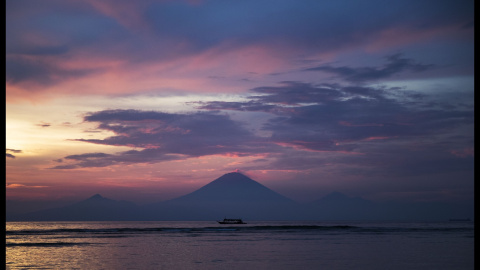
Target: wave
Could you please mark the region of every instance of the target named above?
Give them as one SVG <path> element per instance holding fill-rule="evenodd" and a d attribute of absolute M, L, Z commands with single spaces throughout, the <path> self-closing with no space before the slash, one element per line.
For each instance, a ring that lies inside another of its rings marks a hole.
<path fill-rule="evenodd" d="M 284 226 L 238 226 L 216 227 L 163 227 L 141 228 L 136 227 L 128 228 L 97 228 L 91 229 L 91 228 L 51 229 L 41 230 L 43 229 L 35 230 L 7 230 L 5 234 L 9 235 L 52 234 L 86 233 L 99 234 L 137 233 L 176 232 L 212 232 L 219 231 L 217 232 L 226 231 L 297 231 L 320 230 L 346 230 L 356 228 L 355 226 L 322 226 L 300 225 L 294 225 L 292 226 L 286 225 Z"/>
<path fill-rule="evenodd" d="M 70 234 L 136 234 L 159 233 L 177 233 L 202 232 L 206 233 L 211 232 L 316 232 L 321 233 L 321 232 L 366 233 L 403 233 L 426 232 L 472 232 L 474 228 L 456 227 L 377 227 L 361 226 L 339 225 L 328 226 L 316 225 L 287 225 L 271 226 L 267 225 L 263 226 L 247 226 L 243 225 L 235 226 L 227 225 L 229 226 L 201 227 L 156 227 L 146 228 L 136 227 L 114 228 L 67 228 L 39 230 L 7 230 L 5 235 L 47 235 Z"/>
<path fill-rule="evenodd" d="M 37 243 L 33 242 L 32 242 L 12 243 L 6 242 L 6 247 L 54 247 L 76 246 L 79 245 L 89 245 L 92 243 L 88 243 L 64 242 L 50 242 L 52 243 L 46 242 Z"/>

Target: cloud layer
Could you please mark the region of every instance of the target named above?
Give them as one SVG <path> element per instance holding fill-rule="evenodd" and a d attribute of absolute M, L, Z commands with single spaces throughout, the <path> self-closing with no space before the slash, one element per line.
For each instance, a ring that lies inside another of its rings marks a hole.
<path fill-rule="evenodd" d="M 149 194 L 156 188 L 166 194 L 172 186 L 195 178 L 205 181 L 218 177 L 219 171 L 241 169 L 288 190 L 303 189 L 302 194 L 329 189 L 350 189 L 358 194 L 433 194 L 446 199 L 472 196 L 474 148 L 474 23 L 473 1 L 434 0 L 370 1 L 330 0 L 227 1 L 223 0 L 175 1 L 81 0 L 65 1 L 7 0 L 6 5 L 7 180 L 16 185 L 14 196 L 28 191 L 29 196 L 57 196 L 59 187 L 108 190 L 114 186 L 141 187 Z M 41 195 L 26 187 L 43 186 Z"/>
<path fill-rule="evenodd" d="M 398 50 L 388 57 L 386 66 L 378 68 L 362 64 L 356 66 L 323 64 L 309 67 L 304 70 L 330 73 L 352 82 L 360 82 L 383 79 L 402 71 L 416 72 L 428 69 L 437 63 L 424 64 L 398 55 L 399 45 L 433 42 L 441 45 L 454 39 L 469 39 L 471 32 L 472 12 L 469 5 L 460 5 L 454 1 L 395 1 L 387 5 L 381 1 L 370 1 L 364 4 L 353 1 L 299 1 L 283 0 L 275 3 L 252 1 L 202 1 L 195 3 L 188 1 L 144 1 L 137 3 L 110 1 L 71 1 L 67 3 L 53 0 L 41 6 L 30 0 L 7 1 L 6 83 L 10 89 L 8 98 L 18 97 L 26 92 L 38 94 L 50 91 L 67 94 L 76 94 L 73 83 L 85 85 L 83 92 L 96 91 L 94 81 L 116 79 L 122 81 L 126 88 L 118 87 L 116 91 L 104 89 L 100 91 L 114 93 L 136 93 L 164 85 L 163 89 L 182 89 L 180 78 L 199 84 L 199 80 L 219 76 L 230 76 L 234 73 L 262 72 L 266 74 L 290 69 L 291 61 L 318 58 L 325 61 L 345 52 L 359 50 L 375 51 Z M 462 58 L 460 50 L 451 57 Z M 137 78 L 137 85 L 130 83 Z M 138 85 L 139 77 L 143 82 Z M 56 88 L 60 84 L 65 87 Z"/>
<path fill-rule="evenodd" d="M 77 139 L 77 141 L 99 144 L 118 146 L 125 146 L 142 149 L 122 152 L 116 155 L 101 153 L 92 153 L 66 156 L 64 160 L 72 160 L 77 163 L 73 165 L 59 165 L 54 168 L 59 169 L 65 169 L 81 167 L 100 167 L 123 163 L 146 163 L 183 159 L 212 155 L 244 155 L 261 153 L 264 146 L 262 138 L 257 137 L 240 124 L 230 119 L 227 115 L 207 112 L 202 112 L 187 114 L 166 113 L 153 111 L 123 110 L 108 110 L 92 113 L 84 117 L 84 121 L 99 123 L 98 129 L 110 131 L 116 135 L 102 139 Z"/>
<path fill-rule="evenodd" d="M 446 111 L 438 108 L 426 100 L 426 96 L 396 88 L 384 88 L 331 85 L 315 85 L 297 82 L 283 82 L 278 86 L 253 88 L 249 100 L 242 102 L 224 102 L 220 101 L 194 102 L 199 112 L 187 114 L 132 110 L 108 110 L 91 113 L 84 117 L 84 121 L 98 123 L 98 129 L 112 132 L 116 135 L 101 139 L 76 139 L 83 142 L 119 146 L 127 146 L 138 149 L 115 154 L 91 153 L 67 156 L 63 159 L 74 163 L 58 165 L 55 169 L 63 169 L 83 167 L 99 167 L 125 163 L 145 163 L 184 159 L 213 155 L 243 155 L 262 154 L 274 158 L 271 169 L 310 169 L 320 166 L 328 161 L 343 165 L 354 164 L 364 169 L 388 172 L 391 176 L 426 172 L 431 173 L 445 172 L 453 170 L 471 170 L 473 165 L 473 110 L 460 107 Z M 270 133 L 268 137 L 260 136 L 249 130 L 247 125 L 231 118 L 226 112 L 268 113 L 272 117 L 262 125 L 261 129 Z M 300 155 L 308 156 L 307 161 L 298 162 Z M 292 156 L 292 151 L 300 152 Z"/>
<path fill-rule="evenodd" d="M 417 72 L 421 72 L 426 70 L 432 68 L 432 65 L 428 65 L 416 63 L 411 59 L 403 58 L 401 54 L 397 54 L 386 57 L 387 62 L 384 66 L 379 68 L 373 67 L 351 67 L 345 66 L 339 67 L 335 67 L 328 65 L 323 65 L 316 67 L 305 69 L 305 71 L 321 71 L 337 75 L 343 80 L 355 83 L 370 81 L 374 81 L 388 78 L 396 74 L 404 71 Z"/>

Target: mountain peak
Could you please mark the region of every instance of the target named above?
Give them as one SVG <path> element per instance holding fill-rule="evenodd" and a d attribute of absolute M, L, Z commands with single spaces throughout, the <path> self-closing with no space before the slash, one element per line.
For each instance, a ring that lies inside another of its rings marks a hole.
<path fill-rule="evenodd" d="M 220 177 L 215 180 L 216 181 L 246 181 L 244 180 L 250 181 L 254 181 L 240 172 L 229 172 L 231 173 L 227 173 Z"/>
<path fill-rule="evenodd" d="M 97 194 L 94 195 L 87 200 L 100 200 L 105 199 L 105 198 L 101 196 L 101 195 L 97 193 Z"/>

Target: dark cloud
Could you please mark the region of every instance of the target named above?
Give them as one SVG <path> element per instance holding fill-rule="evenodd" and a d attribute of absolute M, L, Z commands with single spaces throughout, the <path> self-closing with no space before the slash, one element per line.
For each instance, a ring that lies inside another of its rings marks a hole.
<path fill-rule="evenodd" d="M 278 106 L 274 105 L 265 104 L 254 100 L 246 102 L 227 102 L 221 101 L 199 102 L 188 102 L 188 104 L 195 105 L 198 109 L 211 110 L 209 111 L 223 110 L 246 111 L 259 112 L 257 111 L 272 112 L 279 110 Z"/>
<path fill-rule="evenodd" d="M 99 129 L 110 130 L 118 135 L 101 140 L 93 140 L 83 139 L 80 141 L 113 145 L 119 145 L 152 148 L 160 148 L 170 153 L 193 155 L 199 154 L 206 150 L 212 153 L 238 150 L 244 142 L 249 142 L 253 135 L 238 123 L 231 120 L 228 116 L 214 113 L 174 114 L 151 111 L 123 110 L 115 110 L 111 111 L 103 111 L 91 114 L 85 117 L 85 121 L 94 122 L 100 122 Z"/>
<path fill-rule="evenodd" d="M 100 54 L 104 56 L 114 52 L 115 44 L 120 44 L 126 37 L 125 32 L 119 24 L 110 18 L 99 13 L 86 2 L 80 1 L 75 1 L 68 3 L 55 0 L 46 1 L 40 5 L 34 1 L 21 0 L 19 1 L 7 1 L 6 24 L 6 75 L 6 82 L 13 84 L 29 81 L 43 86 L 47 86 L 73 78 L 81 78 L 96 73 L 106 71 L 101 68 L 66 68 L 64 63 L 70 62 L 80 50 L 85 59 Z"/>
<path fill-rule="evenodd" d="M 36 124 L 37 126 L 44 127 L 49 127 L 52 125 L 50 123 L 42 122 L 40 124 Z"/>
<path fill-rule="evenodd" d="M 6 19 L 7 23 L 6 28 L 7 36 L 9 37 L 6 41 L 6 53 L 12 55 L 47 56 L 63 56 L 79 47 L 87 48 L 94 43 L 101 45 L 103 41 L 113 38 L 120 39 L 124 37 L 121 33 L 123 32 L 121 25 L 111 18 L 99 13 L 86 1 L 76 1 L 68 3 L 56 0 L 49 0 L 39 4 L 34 1 L 28 0 L 20 0 L 18 1 L 7 1 L 6 8 L 7 8 Z M 43 39 L 48 40 L 48 42 L 42 42 Z"/>
<path fill-rule="evenodd" d="M 8 149 L 7 147 L 6 152 L 6 157 L 9 158 L 16 158 L 16 156 L 11 153 L 21 153 L 22 151 L 23 150 L 12 149 Z"/>
<path fill-rule="evenodd" d="M 304 71 L 321 71 L 334 74 L 347 81 L 354 82 L 362 82 L 379 80 L 384 79 L 405 71 L 416 72 L 421 72 L 434 67 L 431 65 L 416 63 L 414 60 L 402 57 L 402 54 L 395 54 L 386 57 L 387 63 L 381 67 L 351 67 L 345 66 L 339 67 L 335 67 L 328 65 L 324 65 L 312 68 L 305 69 Z"/>
<path fill-rule="evenodd" d="M 453 1 L 395 1 L 388 4 L 381 1 L 358 2 L 354 1 L 343 2 L 333 1 L 306 1 L 280 0 L 273 4 L 269 2 L 247 1 L 209 1 L 194 5 L 179 1 L 173 2 L 158 2 L 150 4 L 145 12 L 147 20 L 159 36 L 189 41 L 191 45 L 190 49 L 202 50 L 219 44 L 223 42 L 234 41 L 235 45 L 271 42 L 271 46 L 276 46 L 288 44 L 307 50 L 330 50 L 363 42 L 383 30 L 400 25 L 407 28 L 418 29 L 419 24 L 425 30 L 452 23 L 464 23 L 465 19 L 474 16 L 469 5 L 459 5 Z"/>
<path fill-rule="evenodd" d="M 298 82 L 283 82 L 279 86 L 254 88 L 248 102 L 226 102 L 218 101 L 193 103 L 200 109 L 208 111 L 186 114 L 133 110 L 109 110 L 90 113 L 84 117 L 85 122 L 99 122 L 98 129 L 111 131 L 116 135 L 101 139 L 76 139 L 84 142 L 141 148 L 116 154 L 92 153 L 68 156 L 63 159 L 76 163 L 54 167 L 60 169 L 83 167 L 100 167 L 123 163 L 148 163 L 218 154 L 233 153 L 240 156 L 258 153 L 267 153 L 276 160 L 270 166 L 293 167 L 305 158 L 295 159 L 296 153 L 314 153 L 311 162 L 304 162 L 297 168 L 306 168 L 334 162 L 342 165 L 357 164 L 355 170 L 368 170 L 381 166 L 377 172 L 386 171 L 400 175 L 402 170 L 410 166 L 417 172 L 432 172 L 436 165 L 442 164 L 441 170 L 469 169 L 470 163 L 464 159 L 472 154 L 469 150 L 473 144 L 473 110 L 462 107 L 450 106 L 448 110 L 425 106 L 425 96 L 396 88 L 345 86 L 330 84 L 316 85 Z M 243 125 L 221 112 L 222 110 L 269 113 L 272 117 L 263 124 L 262 129 L 269 132 L 269 137 L 257 137 Z M 325 159 L 324 152 L 335 155 Z M 413 166 L 422 163 L 426 166 Z"/>
<path fill-rule="evenodd" d="M 425 95 L 394 88 L 347 86 L 328 84 L 315 85 L 297 82 L 283 82 L 280 86 L 252 88 L 251 101 L 234 103 L 217 101 L 198 104 L 200 109 L 251 111 L 267 112 L 276 115 L 264 124 L 263 129 L 271 133 L 270 142 L 290 149 L 309 151 L 318 154 L 310 158 L 296 158 L 294 154 L 276 155 L 276 161 L 269 165 L 276 168 L 314 168 L 326 163 L 341 164 L 345 166 L 352 165 L 357 170 L 363 167 L 364 173 L 387 172 L 402 175 L 403 170 L 408 171 L 408 165 L 412 168 L 408 173 L 434 173 L 435 168 L 440 171 L 471 170 L 471 161 L 462 158 L 472 152 L 457 149 L 470 149 L 473 144 L 473 126 L 474 118 L 473 109 L 454 105 L 448 106 L 425 106 L 430 103 Z M 322 157 L 321 153 L 330 153 L 328 158 Z M 307 159 L 311 161 L 298 162 Z"/>
<path fill-rule="evenodd" d="M 250 100 L 242 102 L 227 102 L 219 101 L 190 103 L 205 111 L 185 114 L 135 110 L 108 110 L 90 113 L 84 117 L 84 121 L 98 123 L 97 129 L 111 131 L 115 135 L 102 139 L 77 139 L 77 141 L 100 144 L 133 147 L 133 150 L 113 154 L 99 153 L 88 153 L 66 156 L 62 164 L 52 168 L 59 169 L 69 169 L 89 167 L 102 167 L 121 164 L 151 163 L 212 155 L 232 154 L 243 156 L 262 153 L 266 155 L 261 164 L 257 162 L 243 169 L 274 170 L 297 170 L 306 171 L 324 168 L 334 175 L 360 175 L 374 179 L 394 177 L 427 177 L 424 184 L 433 183 L 430 177 L 455 173 L 468 174 L 473 168 L 473 108 L 462 106 L 429 106 L 428 96 L 398 88 L 355 86 L 344 86 L 336 84 L 314 84 L 287 81 L 275 86 L 258 87 L 251 90 Z M 252 133 L 245 124 L 235 121 L 222 111 L 259 113 L 271 115 L 260 128 L 270 135 L 261 137 Z M 447 176 L 438 177 L 439 185 L 448 184 Z M 450 102 L 439 101 L 442 105 Z"/>
<path fill-rule="evenodd" d="M 281 86 L 275 87 L 259 87 L 252 89 L 252 92 L 262 94 L 262 95 L 251 97 L 262 103 L 268 103 L 266 104 L 275 103 L 273 104 L 298 105 L 304 103 L 322 103 L 337 99 L 343 96 L 344 94 L 335 89 L 332 89 L 331 85 L 324 84 L 317 86 L 311 84 L 291 81 L 286 81 L 281 83 Z"/>
<path fill-rule="evenodd" d="M 233 154 L 241 156 L 266 151 L 263 139 L 255 136 L 239 123 L 232 120 L 226 115 L 215 113 L 203 113 L 179 114 L 150 111 L 126 110 L 106 110 L 85 115 L 84 120 L 88 122 L 99 122 L 98 129 L 113 131 L 116 135 L 102 139 L 76 139 L 80 141 L 106 145 L 125 146 L 143 149 L 121 152 L 114 155 L 102 153 L 91 153 L 67 156 L 63 159 L 75 161 L 75 165 L 64 165 L 53 167 L 57 169 L 67 169 L 79 167 L 102 167 L 120 163 L 147 163 L 219 154 Z"/>
<path fill-rule="evenodd" d="M 87 153 L 89 154 L 74 155 L 66 156 L 65 159 L 76 160 L 83 160 L 91 158 L 103 158 L 112 156 L 104 153 Z"/>
<path fill-rule="evenodd" d="M 7 56 L 6 63 L 6 81 L 10 83 L 18 83 L 24 81 L 33 81 L 42 85 L 51 85 L 66 79 L 71 78 L 83 77 L 92 74 L 100 72 L 98 69 L 66 69 L 40 59 L 31 59 L 27 57 L 17 56 Z"/>
<path fill-rule="evenodd" d="M 54 166 L 52 169 L 74 169 L 79 168 L 100 167 L 104 167 L 121 164 L 146 163 L 155 163 L 164 161 L 184 159 L 189 157 L 189 156 L 167 153 L 160 149 L 145 149 L 141 150 L 133 150 L 121 152 L 115 154 L 95 153 L 90 153 L 68 156 L 64 158 L 76 161 L 71 164 Z"/>

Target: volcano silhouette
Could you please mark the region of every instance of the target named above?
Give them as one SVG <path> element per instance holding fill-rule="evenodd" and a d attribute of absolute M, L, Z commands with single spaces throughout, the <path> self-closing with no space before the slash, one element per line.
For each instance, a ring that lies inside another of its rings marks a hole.
<path fill-rule="evenodd" d="M 151 205 L 151 211 L 158 214 L 158 219 L 186 219 L 197 220 L 221 218 L 226 217 L 256 219 L 282 219 L 286 214 L 291 212 L 296 203 L 290 199 L 281 195 L 244 175 L 237 172 L 232 172 L 224 175 L 195 191 L 186 195 L 167 201 Z"/>
<path fill-rule="evenodd" d="M 185 203 L 189 202 L 200 203 L 244 203 L 248 204 L 255 203 L 291 203 L 293 201 L 283 196 L 242 174 L 237 172 L 232 172 L 224 175 L 195 191 L 191 193 L 175 199 L 171 200 L 171 202 Z"/>

